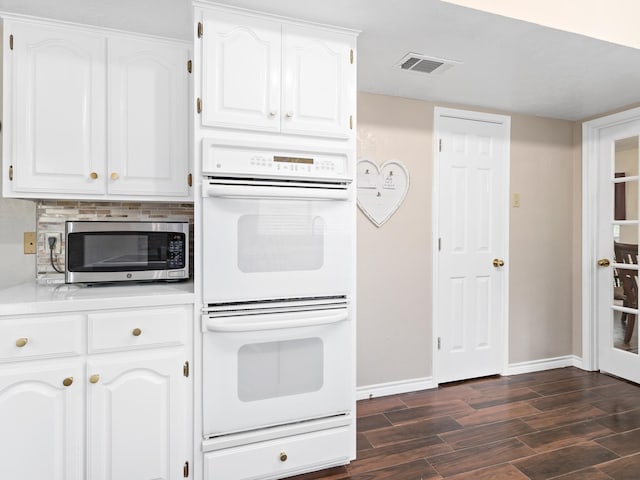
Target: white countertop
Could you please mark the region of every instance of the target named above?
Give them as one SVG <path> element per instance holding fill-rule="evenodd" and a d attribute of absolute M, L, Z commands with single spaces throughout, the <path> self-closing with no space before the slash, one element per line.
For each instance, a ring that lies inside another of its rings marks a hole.
<path fill-rule="evenodd" d="M 40 314 L 102 309 L 146 307 L 194 303 L 193 282 L 100 285 L 90 286 L 61 284 L 55 285 L 41 285 L 33 281 L 0 290 L 0 315 Z"/>

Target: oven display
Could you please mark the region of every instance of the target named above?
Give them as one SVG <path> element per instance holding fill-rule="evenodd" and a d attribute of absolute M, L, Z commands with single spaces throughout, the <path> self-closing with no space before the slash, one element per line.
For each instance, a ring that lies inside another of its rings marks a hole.
<path fill-rule="evenodd" d="M 313 165 L 314 163 L 314 159 L 310 158 L 293 157 L 275 156 L 274 157 L 274 162 L 288 163 Z"/>

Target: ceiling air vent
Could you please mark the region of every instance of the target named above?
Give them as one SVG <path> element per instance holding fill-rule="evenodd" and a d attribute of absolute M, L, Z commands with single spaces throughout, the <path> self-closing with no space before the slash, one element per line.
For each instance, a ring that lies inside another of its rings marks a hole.
<path fill-rule="evenodd" d="M 456 61 L 437 58 L 414 53 L 409 53 L 402 58 L 396 65 L 399 69 L 410 71 L 427 74 L 439 74 L 460 63 Z"/>

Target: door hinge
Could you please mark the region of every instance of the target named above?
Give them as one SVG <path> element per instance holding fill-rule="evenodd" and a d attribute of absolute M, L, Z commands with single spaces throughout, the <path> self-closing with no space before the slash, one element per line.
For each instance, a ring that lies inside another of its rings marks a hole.
<path fill-rule="evenodd" d="M 10 50 L 13 50 L 14 48 L 14 37 L 12 33 L 9 37 L 9 46 Z"/>
<path fill-rule="evenodd" d="M 352 131 L 353 127 L 353 115 L 350 115 L 349 122 L 349 127 Z"/>
<path fill-rule="evenodd" d="M 192 73 L 192 60 L 188 60 L 187 63 L 187 69 L 188 73 Z"/>
<path fill-rule="evenodd" d="M 9 180 L 12 181 L 13 179 L 13 167 L 14 166 L 10 165 L 9 170 Z"/>
<path fill-rule="evenodd" d="M 442 152 L 442 139 L 439 139 L 439 152 Z"/>
<path fill-rule="evenodd" d="M 441 239 L 442 238 L 438 238 L 438 251 L 441 251 L 441 245 L 442 247 Z"/>
<path fill-rule="evenodd" d="M 198 38 L 202 38 L 203 34 L 203 26 L 202 22 L 198 22 L 197 29 L 197 34 Z"/>
<path fill-rule="evenodd" d="M 438 337 L 437 342 L 437 347 L 439 351 L 441 348 L 441 337 Z"/>
<path fill-rule="evenodd" d="M 189 173 L 187 178 L 187 182 L 189 187 L 192 187 L 192 178 L 193 178 L 191 173 Z"/>
<path fill-rule="evenodd" d="M 200 98 L 198 96 L 197 101 L 197 113 L 200 114 L 202 110 L 202 103 Z"/>
<path fill-rule="evenodd" d="M 188 478 L 189 476 L 189 463 L 190 462 L 186 461 L 183 468 L 183 476 L 184 478 Z"/>
<path fill-rule="evenodd" d="M 352 48 L 350 51 L 350 64 L 353 64 L 354 62 L 354 52 Z"/>
<path fill-rule="evenodd" d="M 190 368 L 189 363 L 187 360 L 184 364 L 183 369 L 183 376 L 188 378 L 190 373 Z"/>

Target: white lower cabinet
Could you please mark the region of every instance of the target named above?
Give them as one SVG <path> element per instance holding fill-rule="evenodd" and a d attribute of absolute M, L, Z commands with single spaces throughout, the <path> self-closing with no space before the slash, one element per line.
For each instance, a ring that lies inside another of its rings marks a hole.
<path fill-rule="evenodd" d="M 0 377 L 0 478 L 22 480 L 83 480 L 83 443 L 84 439 L 83 394 L 83 367 L 80 359 L 69 361 L 54 361 L 23 366 L 2 366 Z"/>
<path fill-rule="evenodd" d="M 35 480 L 182 480 L 188 463 L 192 462 L 190 427 L 192 390 L 189 371 L 192 306 L 179 306 L 109 310 L 69 314 L 0 317 L 0 479 Z M 102 345 L 99 341 L 104 335 L 109 339 L 102 350 L 111 352 L 93 354 L 91 346 Z M 62 333 L 54 334 L 51 326 L 56 326 Z"/>
<path fill-rule="evenodd" d="M 351 435 L 349 427 L 340 427 L 262 442 L 206 453 L 204 457 L 204 480 L 271 480 L 341 464 L 349 463 L 349 456 L 344 453 L 349 450 Z"/>

